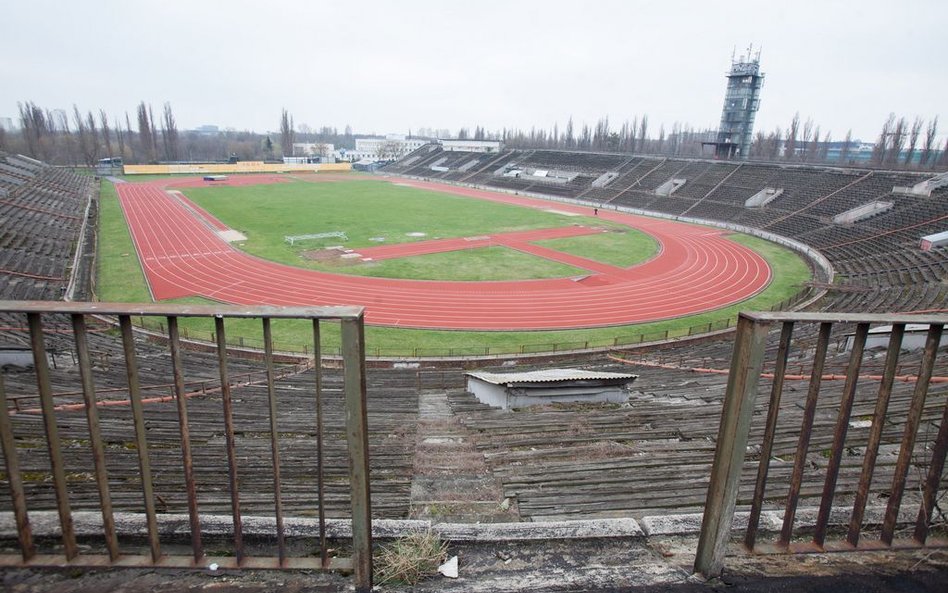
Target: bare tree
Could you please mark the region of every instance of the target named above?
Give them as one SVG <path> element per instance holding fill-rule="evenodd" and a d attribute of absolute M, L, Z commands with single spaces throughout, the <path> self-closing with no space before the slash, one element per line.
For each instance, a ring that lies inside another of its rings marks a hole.
<path fill-rule="evenodd" d="M 640 147 L 640 152 L 646 152 L 647 148 L 646 143 L 648 139 L 648 118 L 647 114 L 642 116 L 639 127 L 639 133 L 638 135 Z"/>
<path fill-rule="evenodd" d="M 948 169 L 948 140 L 947 138 L 937 162 L 937 168 L 944 170 L 944 169 Z"/>
<path fill-rule="evenodd" d="M 891 135 L 890 149 L 884 164 L 891 166 L 896 166 L 900 155 L 902 151 L 906 137 L 906 121 L 904 117 L 900 117 L 897 121 Z"/>
<path fill-rule="evenodd" d="M 758 130 L 755 135 L 750 147 L 750 151 L 748 156 L 755 158 L 762 158 L 765 151 L 766 139 L 766 135 L 762 130 Z"/>
<path fill-rule="evenodd" d="M 292 115 L 291 116 L 284 107 L 283 111 L 282 109 L 280 128 L 281 132 L 281 150 L 284 156 L 292 156 L 293 150 L 294 139 L 295 134 Z"/>
<path fill-rule="evenodd" d="M 591 130 L 588 125 L 584 123 L 583 125 L 578 143 L 578 147 L 583 150 L 589 150 L 591 146 L 592 142 L 592 134 Z"/>
<path fill-rule="evenodd" d="M 74 103 L 74 120 L 79 147 L 79 151 L 84 162 L 89 165 L 91 151 L 90 144 L 90 138 L 83 118 L 77 106 Z"/>
<path fill-rule="evenodd" d="M 153 161 L 157 160 L 155 137 L 153 133 L 153 127 L 149 118 L 149 110 L 143 100 L 137 107 L 137 113 L 139 140 L 144 160 L 149 161 Z"/>
<path fill-rule="evenodd" d="M 768 156 L 770 160 L 776 160 L 780 157 L 781 141 L 783 136 L 782 131 L 779 126 L 768 136 Z"/>
<path fill-rule="evenodd" d="M 150 135 L 152 142 L 152 147 L 154 155 L 153 159 L 157 161 L 158 155 L 158 134 L 156 120 L 153 113 L 151 103 L 148 106 L 148 111 L 150 127 Z"/>
<path fill-rule="evenodd" d="M 926 129 L 924 145 L 920 161 L 920 167 L 925 168 L 930 167 L 929 163 L 934 164 L 934 153 L 935 147 L 934 143 L 937 132 L 938 116 L 932 119 Z"/>
<path fill-rule="evenodd" d="M 163 115 L 162 138 L 164 148 L 165 156 L 167 160 L 175 161 L 179 160 L 179 147 L 178 132 L 175 120 L 170 103 L 166 102 L 164 105 Z"/>
<path fill-rule="evenodd" d="M 832 143 L 832 138 L 831 134 L 828 130 L 822 142 L 819 147 L 818 158 L 822 162 L 826 162 L 828 159 L 828 152 L 831 141 Z"/>
<path fill-rule="evenodd" d="M 883 125 L 882 129 L 878 138 L 873 148 L 872 155 L 872 162 L 877 165 L 883 165 L 887 160 L 889 141 L 890 136 L 895 125 L 895 113 L 890 113 L 889 117 Z"/>
<path fill-rule="evenodd" d="M 797 138 L 799 131 L 799 113 L 797 112 L 794 116 L 788 129 L 786 140 L 784 147 L 784 159 L 791 160 L 795 158 L 797 146 Z"/>
<path fill-rule="evenodd" d="M 133 134 L 132 129 L 130 124 L 130 120 L 128 112 L 126 110 L 125 114 L 126 126 L 126 136 L 127 136 L 132 158 L 134 161 L 136 158 L 136 153 L 133 141 Z"/>
<path fill-rule="evenodd" d="M 923 127 L 923 121 L 921 117 L 916 116 L 909 131 L 909 142 L 903 163 L 905 167 L 912 167 L 915 154 L 922 127 Z"/>
<path fill-rule="evenodd" d="M 638 121 L 637 116 L 634 116 L 630 126 L 629 127 L 628 150 L 631 153 L 635 153 L 637 146 L 636 144 L 637 140 L 637 135 Z"/>
<path fill-rule="evenodd" d="M 819 159 L 819 148 L 821 133 L 821 129 L 819 125 L 815 125 L 813 132 L 812 140 L 810 141 L 806 151 L 808 159 Z"/>
<path fill-rule="evenodd" d="M 852 136 L 852 131 L 853 130 L 849 129 L 846 134 L 840 151 L 839 160 L 840 163 L 845 163 L 848 161 Z"/>
<path fill-rule="evenodd" d="M 87 114 L 87 125 L 90 142 L 90 153 L 87 162 L 88 166 L 93 167 L 95 166 L 99 155 L 99 140 L 95 118 L 91 109 Z"/>
<path fill-rule="evenodd" d="M 116 123 L 115 132 L 116 140 L 118 144 L 119 156 L 124 160 L 126 157 L 125 151 L 126 143 L 126 138 L 125 133 L 122 128 L 120 121 L 117 120 Z"/>
<path fill-rule="evenodd" d="M 22 135 L 26 143 L 29 156 L 43 160 L 49 160 L 50 150 L 53 143 L 52 137 L 54 132 L 52 118 L 42 109 L 33 102 L 29 101 L 22 104 L 18 103 Z"/>
<path fill-rule="evenodd" d="M 110 158 L 113 156 L 111 137 L 111 132 L 108 121 L 107 115 L 103 109 L 100 109 L 99 113 L 102 138 L 106 149 L 106 156 Z"/>
<path fill-rule="evenodd" d="M 609 125 L 608 116 L 598 119 L 593 135 L 593 147 L 597 150 L 602 150 L 605 148 L 609 134 Z"/>
<path fill-rule="evenodd" d="M 801 158 L 804 162 L 808 160 L 812 148 L 811 139 L 813 135 L 814 128 L 814 124 L 811 118 L 809 116 L 803 126 L 801 137 Z"/>

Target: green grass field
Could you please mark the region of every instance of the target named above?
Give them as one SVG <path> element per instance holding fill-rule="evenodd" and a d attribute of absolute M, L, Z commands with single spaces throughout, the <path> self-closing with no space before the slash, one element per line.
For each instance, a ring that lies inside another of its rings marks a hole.
<path fill-rule="evenodd" d="M 189 188 L 186 195 L 230 226 L 244 232 L 249 239 L 239 247 L 254 255 L 296 266 L 324 269 L 338 272 L 409 278 L 448 278 L 472 280 L 516 279 L 576 275 L 576 269 L 504 248 L 484 248 L 340 267 L 338 263 L 316 262 L 302 257 L 303 252 L 339 243 L 339 238 L 289 246 L 282 236 L 344 230 L 350 239 L 345 245 L 352 248 L 441 237 L 460 237 L 500 232 L 581 224 L 607 226 L 615 232 L 546 241 L 540 244 L 613 265 L 629 266 L 655 255 L 656 242 L 638 231 L 592 218 L 572 217 L 509 205 L 457 197 L 370 180 L 313 184 L 298 182 L 265 186 Z M 760 239 L 734 234 L 730 238 L 762 253 L 776 273 L 766 291 L 741 303 L 701 315 L 637 325 L 579 330 L 512 332 L 440 331 L 367 326 L 366 347 L 369 356 L 458 355 L 543 351 L 633 343 L 643 339 L 687 335 L 690 327 L 723 326 L 741 310 L 764 310 L 796 294 L 811 275 L 807 263 L 794 252 Z M 149 294 L 112 185 L 103 182 L 98 284 L 98 298 L 115 301 L 148 301 Z M 311 328 L 305 323 L 274 321 L 274 333 L 277 349 L 301 350 L 311 337 Z M 229 341 L 259 346 L 261 333 L 259 321 L 234 319 L 227 324 Z M 210 339 L 212 320 L 182 320 L 182 328 L 192 336 Z M 338 329 L 329 323 L 324 335 L 324 347 L 331 351 L 339 345 Z M 186 298 L 175 302 L 210 302 L 200 298 Z M 407 237 L 412 232 L 426 232 L 424 237 Z M 369 240 L 385 236 L 384 243 Z"/>
<path fill-rule="evenodd" d="M 469 199 L 370 179 L 347 183 L 310 183 L 300 182 L 263 186 L 187 188 L 183 193 L 228 225 L 249 237 L 237 247 L 257 257 L 300 267 L 344 274 L 394 278 L 483 281 L 564 277 L 585 274 L 583 270 L 506 248 L 493 247 L 370 262 L 309 258 L 305 254 L 340 244 L 350 249 L 444 238 L 453 238 L 582 224 L 604 226 L 620 232 L 542 242 L 548 246 L 616 265 L 630 266 L 655 254 L 657 243 L 643 233 L 593 218 L 568 216 L 504 204 Z M 286 243 L 284 236 L 344 231 L 348 238 L 347 242 L 335 237 Z"/>

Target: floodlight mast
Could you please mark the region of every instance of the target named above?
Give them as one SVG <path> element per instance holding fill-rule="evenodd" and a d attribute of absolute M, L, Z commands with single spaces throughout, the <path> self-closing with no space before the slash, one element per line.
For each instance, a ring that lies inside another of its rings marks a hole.
<path fill-rule="evenodd" d="M 754 54 L 753 45 L 749 45 L 746 53 L 736 58 L 733 52 L 730 71 L 726 75 L 728 81 L 719 129 L 715 141 L 711 143 L 714 147 L 715 157 L 730 159 L 747 159 L 752 141 L 754 120 L 760 104 L 760 93 L 765 75 L 760 70 L 760 48 Z"/>

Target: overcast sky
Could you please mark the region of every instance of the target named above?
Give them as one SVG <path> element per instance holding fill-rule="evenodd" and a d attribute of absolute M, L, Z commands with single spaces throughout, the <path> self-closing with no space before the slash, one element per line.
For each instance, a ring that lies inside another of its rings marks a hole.
<path fill-rule="evenodd" d="M 181 129 L 206 124 L 261 131 L 278 129 L 281 107 L 310 127 L 351 125 L 356 132 L 401 133 L 421 128 L 546 127 L 573 117 L 577 125 L 608 115 L 613 125 L 647 113 L 653 130 L 680 121 L 700 128 L 717 126 L 733 47 L 762 46 L 761 63 L 766 77 L 756 129 L 784 128 L 797 110 L 841 139 L 851 127 L 855 136 L 871 142 L 890 111 L 910 118 L 942 116 L 942 135 L 948 130 L 947 2 L 943 0 L 860 1 L 804 0 L 715 2 L 710 0 L 526 2 L 485 0 L 284 2 L 218 1 L 8 1 L 0 11 L 0 117 L 17 117 L 17 101 L 31 100 L 45 108 L 103 109 L 121 118 L 142 99 L 156 108 L 170 101 Z"/>

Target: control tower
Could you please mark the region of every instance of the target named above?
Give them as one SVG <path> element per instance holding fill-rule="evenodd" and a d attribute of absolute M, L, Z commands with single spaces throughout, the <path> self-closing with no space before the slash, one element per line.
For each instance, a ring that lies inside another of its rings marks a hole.
<path fill-rule="evenodd" d="M 715 141 L 707 143 L 714 146 L 715 157 L 730 159 L 746 159 L 752 142 L 754 120 L 759 107 L 759 97 L 765 75 L 759 71 L 760 49 L 755 55 L 751 45 L 746 54 L 736 58 L 733 54 L 730 71 L 727 75 L 728 81 L 719 129 Z"/>

